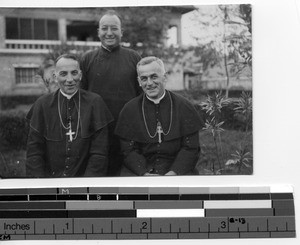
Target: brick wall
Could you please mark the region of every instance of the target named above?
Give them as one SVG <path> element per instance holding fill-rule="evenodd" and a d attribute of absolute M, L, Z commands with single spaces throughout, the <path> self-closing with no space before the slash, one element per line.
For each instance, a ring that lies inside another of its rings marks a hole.
<path fill-rule="evenodd" d="M 28 85 L 24 86 L 20 85 L 16 85 L 15 80 L 15 74 L 14 65 L 33 65 L 40 66 L 43 60 L 43 56 L 41 54 L 37 54 L 23 53 L 25 54 L 4 53 L 2 52 L 0 56 L 0 96 L 8 94 L 24 94 L 30 95 L 43 93 L 44 89 L 44 84 L 36 85 Z"/>

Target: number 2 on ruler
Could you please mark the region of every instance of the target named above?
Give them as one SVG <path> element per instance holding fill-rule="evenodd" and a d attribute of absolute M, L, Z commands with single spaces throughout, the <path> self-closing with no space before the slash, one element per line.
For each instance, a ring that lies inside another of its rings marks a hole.
<path fill-rule="evenodd" d="M 142 222 L 142 229 L 147 229 L 147 222 Z"/>

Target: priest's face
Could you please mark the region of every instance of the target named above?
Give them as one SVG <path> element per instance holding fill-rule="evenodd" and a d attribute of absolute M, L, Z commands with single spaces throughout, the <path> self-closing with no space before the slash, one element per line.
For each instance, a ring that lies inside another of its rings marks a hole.
<path fill-rule="evenodd" d="M 62 92 L 63 92 L 68 95 L 72 95 L 73 94 L 78 90 L 80 81 L 82 76 L 81 70 L 80 70 L 78 61 L 75 60 L 70 58 L 62 58 L 57 61 L 54 76 Z"/>
<path fill-rule="evenodd" d="M 154 99 L 158 99 L 164 94 L 166 82 L 166 76 L 164 71 L 162 67 L 156 62 L 152 62 L 152 63 L 144 65 L 138 66 L 139 83 L 143 90 L 149 98 Z"/>
<path fill-rule="evenodd" d="M 120 19 L 115 15 L 104 15 L 101 19 L 99 23 L 99 26 L 98 35 L 102 44 L 106 47 L 110 49 L 115 47 L 119 45 L 121 41 L 122 34 L 121 23 Z"/>

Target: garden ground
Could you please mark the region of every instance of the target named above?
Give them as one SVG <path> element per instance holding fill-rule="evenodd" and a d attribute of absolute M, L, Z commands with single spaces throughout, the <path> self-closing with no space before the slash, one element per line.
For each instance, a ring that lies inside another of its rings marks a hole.
<path fill-rule="evenodd" d="M 245 175 L 252 174 L 253 170 L 252 157 L 248 163 L 251 167 L 241 166 L 241 169 L 237 164 L 225 165 L 228 160 L 233 159 L 233 155 L 239 148 L 242 141 L 247 146 L 247 150 L 253 156 L 253 151 L 252 132 L 246 134 L 245 132 L 233 130 L 227 130 L 221 133 L 221 147 L 218 148 L 220 157 L 220 165 L 219 163 L 214 142 L 210 132 L 206 131 L 202 131 L 199 133 L 200 139 L 201 153 L 197 165 L 197 169 L 200 175 L 227 174 L 240 174 Z M 11 150 L 3 145 L 3 140 L 0 139 L 0 175 L 4 178 L 18 178 L 26 176 L 25 170 L 26 150 Z M 222 153 L 220 152 L 222 147 Z"/>

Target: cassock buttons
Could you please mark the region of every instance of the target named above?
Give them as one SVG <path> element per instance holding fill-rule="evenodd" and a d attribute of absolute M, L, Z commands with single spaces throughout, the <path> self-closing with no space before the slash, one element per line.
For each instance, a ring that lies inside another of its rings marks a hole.
<path fill-rule="evenodd" d="M 188 143 L 190 143 L 189 138 L 190 137 L 186 137 L 186 143 L 190 144 Z"/>

